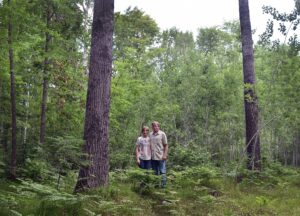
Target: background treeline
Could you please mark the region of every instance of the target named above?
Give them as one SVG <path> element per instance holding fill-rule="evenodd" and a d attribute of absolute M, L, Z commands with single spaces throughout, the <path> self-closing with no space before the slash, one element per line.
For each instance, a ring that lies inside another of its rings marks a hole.
<path fill-rule="evenodd" d="M 115 13 L 114 57 L 111 98 L 109 158 L 111 170 L 128 168 L 134 164 L 134 145 L 142 124 L 150 125 L 151 120 L 161 121 L 161 128 L 167 133 L 170 146 L 169 166 L 180 170 L 188 166 L 210 163 L 221 166 L 242 161 L 245 157 L 245 142 L 242 64 L 239 23 L 235 21 L 227 22 L 220 26 L 199 29 L 198 36 L 174 28 L 162 31 L 153 19 L 137 8 L 130 8 L 123 13 Z M 47 0 L 20 1 L 14 0 L 8 5 L 5 0 L 0 7 L 0 168 L 2 177 L 8 175 L 11 161 L 11 133 L 10 72 L 8 34 L 8 23 L 12 22 L 12 48 L 14 52 L 14 61 L 17 131 L 17 176 L 29 177 L 36 180 L 56 177 L 59 183 L 61 175 L 65 175 L 67 170 L 74 170 L 74 177 L 80 164 L 85 162 L 80 161 L 87 85 L 88 58 L 90 42 L 90 9 L 92 4 L 88 1 L 66 0 L 61 1 Z M 298 55 L 300 47 L 296 35 L 286 39 L 285 43 L 271 40 L 273 27 L 269 21 L 267 30 L 255 47 L 255 62 L 260 114 L 260 126 L 262 157 L 264 161 L 278 161 L 285 165 L 300 166 L 300 106 L 298 96 L 300 88 L 300 59 Z M 297 22 L 298 12 L 295 8 L 294 17 L 278 19 L 274 22 L 289 23 Z M 41 137 L 43 129 L 42 115 L 45 115 L 45 136 Z M 268 8 L 264 9 L 272 15 L 277 12 Z"/>

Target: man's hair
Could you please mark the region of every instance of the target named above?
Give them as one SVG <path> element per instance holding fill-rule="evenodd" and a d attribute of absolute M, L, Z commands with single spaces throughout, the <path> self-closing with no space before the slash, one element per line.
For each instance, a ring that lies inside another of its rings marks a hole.
<path fill-rule="evenodd" d="M 153 121 L 151 125 L 153 126 L 154 125 L 158 125 L 160 128 L 160 126 L 159 122 L 155 121 Z"/>

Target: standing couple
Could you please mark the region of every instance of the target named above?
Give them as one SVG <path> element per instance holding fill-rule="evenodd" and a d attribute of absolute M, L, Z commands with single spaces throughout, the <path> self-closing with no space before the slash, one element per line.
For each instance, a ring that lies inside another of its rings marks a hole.
<path fill-rule="evenodd" d="M 140 168 L 145 169 L 153 169 L 155 175 L 162 175 L 162 187 L 166 187 L 166 162 L 168 151 L 168 146 L 166 134 L 160 130 L 160 126 L 158 122 L 154 121 L 151 125 L 152 125 L 152 131 L 149 136 L 149 129 L 146 125 L 142 129 L 142 136 L 137 139 L 136 146 L 136 161 Z"/>

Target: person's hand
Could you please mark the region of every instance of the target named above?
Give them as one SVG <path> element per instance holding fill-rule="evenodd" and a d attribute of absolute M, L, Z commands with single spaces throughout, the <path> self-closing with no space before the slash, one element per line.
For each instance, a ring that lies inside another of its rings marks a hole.
<path fill-rule="evenodd" d="M 165 155 L 163 155 L 162 160 L 167 160 L 167 156 Z"/>
<path fill-rule="evenodd" d="M 140 164 L 140 160 L 138 159 L 137 158 L 136 162 L 139 167 Z"/>

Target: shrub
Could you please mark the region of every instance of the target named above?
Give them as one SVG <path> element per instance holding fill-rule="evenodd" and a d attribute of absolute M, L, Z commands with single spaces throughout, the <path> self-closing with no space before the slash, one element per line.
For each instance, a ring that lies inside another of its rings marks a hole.
<path fill-rule="evenodd" d="M 215 168 L 209 167 L 192 167 L 178 173 L 174 172 L 172 173 L 170 178 L 178 185 L 182 187 L 188 187 L 192 188 L 196 186 L 203 186 L 209 188 L 214 188 L 216 189 L 220 187 L 220 173 Z"/>
<path fill-rule="evenodd" d="M 171 149 L 170 154 L 169 160 L 168 161 L 168 165 L 172 168 L 179 171 L 184 170 L 188 167 L 193 167 L 198 166 L 209 165 L 211 160 L 211 156 L 210 156 L 209 152 L 205 151 L 200 148 L 192 147 L 194 146 L 189 146 L 189 148 L 181 146 L 175 146 L 177 147 Z"/>
<path fill-rule="evenodd" d="M 128 173 L 128 179 L 131 183 L 132 181 L 132 189 L 136 192 L 143 195 L 149 195 L 153 193 L 154 192 L 154 188 L 158 187 L 160 185 L 161 177 L 162 176 L 157 176 L 153 175 L 151 171 L 139 169 L 133 169 L 135 170 L 130 170 Z"/>
<path fill-rule="evenodd" d="M 49 178 L 51 175 L 51 167 L 46 162 L 42 160 L 34 159 L 27 158 L 25 162 L 25 166 L 22 173 L 24 177 L 32 179 L 34 181 L 42 181 Z"/>

